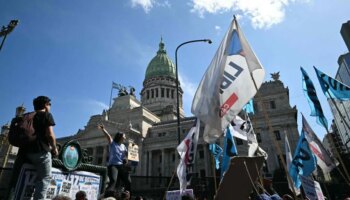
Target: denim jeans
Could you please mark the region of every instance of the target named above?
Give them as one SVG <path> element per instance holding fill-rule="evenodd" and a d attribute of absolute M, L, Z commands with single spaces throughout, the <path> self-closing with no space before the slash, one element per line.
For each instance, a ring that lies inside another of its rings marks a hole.
<path fill-rule="evenodd" d="M 52 159 L 51 154 L 52 153 L 43 151 L 44 152 L 36 153 L 26 153 L 27 158 L 35 168 L 37 173 L 35 184 L 34 200 L 40 200 L 45 199 L 48 186 L 49 186 L 51 179 Z"/>
<path fill-rule="evenodd" d="M 129 173 L 126 168 L 122 165 L 111 165 L 107 167 L 108 171 L 109 183 L 106 190 L 118 190 L 118 189 L 121 185 L 121 181 L 124 185 L 125 189 L 129 191 L 130 193 L 131 185 L 131 178 Z"/>

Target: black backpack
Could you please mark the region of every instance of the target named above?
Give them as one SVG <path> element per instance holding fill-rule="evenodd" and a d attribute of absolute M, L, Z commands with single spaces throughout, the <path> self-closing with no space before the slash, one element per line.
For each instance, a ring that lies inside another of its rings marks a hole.
<path fill-rule="evenodd" d="M 35 141 L 36 141 L 37 137 L 33 126 L 33 120 L 36 113 L 34 112 L 29 112 L 31 113 L 26 113 L 22 116 L 13 118 L 11 122 L 10 129 L 8 135 L 8 139 L 10 144 L 12 145 L 20 148 L 27 147 Z"/>

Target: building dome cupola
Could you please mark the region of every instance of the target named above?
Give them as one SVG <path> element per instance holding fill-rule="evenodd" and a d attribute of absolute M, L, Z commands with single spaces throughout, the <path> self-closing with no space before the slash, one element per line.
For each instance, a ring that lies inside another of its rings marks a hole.
<path fill-rule="evenodd" d="M 159 44 L 159 50 L 157 51 L 157 55 L 152 59 L 148 65 L 145 76 L 145 81 L 152 78 L 159 77 L 168 77 L 176 79 L 175 78 L 175 65 L 167 55 L 164 44 L 162 38 Z"/>

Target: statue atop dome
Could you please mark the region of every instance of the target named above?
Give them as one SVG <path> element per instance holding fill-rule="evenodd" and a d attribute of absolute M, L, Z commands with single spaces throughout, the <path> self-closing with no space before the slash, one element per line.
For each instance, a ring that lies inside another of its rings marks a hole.
<path fill-rule="evenodd" d="M 279 73 L 281 72 L 277 72 L 273 73 L 270 73 L 271 76 L 274 81 L 279 81 L 280 74 Z"/>

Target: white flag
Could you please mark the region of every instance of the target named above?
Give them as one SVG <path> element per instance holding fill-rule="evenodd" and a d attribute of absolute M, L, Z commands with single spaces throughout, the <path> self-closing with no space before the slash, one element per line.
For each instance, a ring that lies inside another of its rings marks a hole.
<path fill-rule="evenodd" d="M 196 118 L 196 121 L 192 128 L 189 131 L 187 135 L 183 141 L 181 142 L 177 148 L 178 153 L 180 154 L 180 162 L 177 168 L 177 174 L 179 179 L 180 185 L 180 192 L 182 193 L 190 183 L 192 176 L 194 172 L 194 165 L 197 146 L 199 134 L 200 126 L 200 120 Z"/>
<path fill-rule="evenodd" d="M 311 150 L 317 158 L 317 163 L 322 169 L 325 173 L 329 173 L 338 164 L 329 154 L 317 136 L 311 128 L 306 120 L 302 114 L 302 129 L 309 144 L 309 146 Z"/>
<path fill-rule="evenodd" d="M 260 146 L 259 148 L 258 142 L 255 135 L 252 124 L 248 115 L 246 115 L 246 120 L 241 119 L 237 114 L 233 120 L 229 126 L 228 126 L 233 136 L 240 139 L 245 140 L 248 142 L 248 147 L 249 145 L 248 152 L 248 156 L 250 157 L 257 156 L 255 155 L 264 156 L 266 160 L 267 158 L 267 154 Z"/>
<path fill-rule="evenodd" d="M 254 96 L 261 85 L 265 74 L 264 70 L 248 43 L 239 27 L 235 17 L 231 24 L 207 70 L 201 81 L 194 97 L 191 112 L 206 124 L 203 137 L 206 142 L 212 143 L 223 134 L 224 130 L 230 122 L 241 110 L 248 101 Z"/>
<path fill-rule="evenodd" d="M 289 168 L 293 159 L 289 143 L 288 138 L 286 133 L 285 135 L 285 149 L 286 161 L 287 169 L 289 172 Z M 290 190 L 294 191 L 292 189 L 293 186 L 294 188 L 295 193 L 296 191 L 296 195 L 299 195 L 300 193 L 300 189 L 294 186 L 296 185 L 292 183 L 294 182 L 289 182 L 292 181 L 291 177 L 289 180 L 288 178 L 288 183 Z"/>
<path fill-rule="evenodd" d="M 247 140 L 248 135 L 252 130 L 252 128 L 251 123 L 244 120 L 237 115 L 237 116 L 233 117 L 235 118 L 231 121 L 231 126 L 229 126 L 229 128 L 231 132 L 231 134 L 235 137 L 243 140 Z"/>

